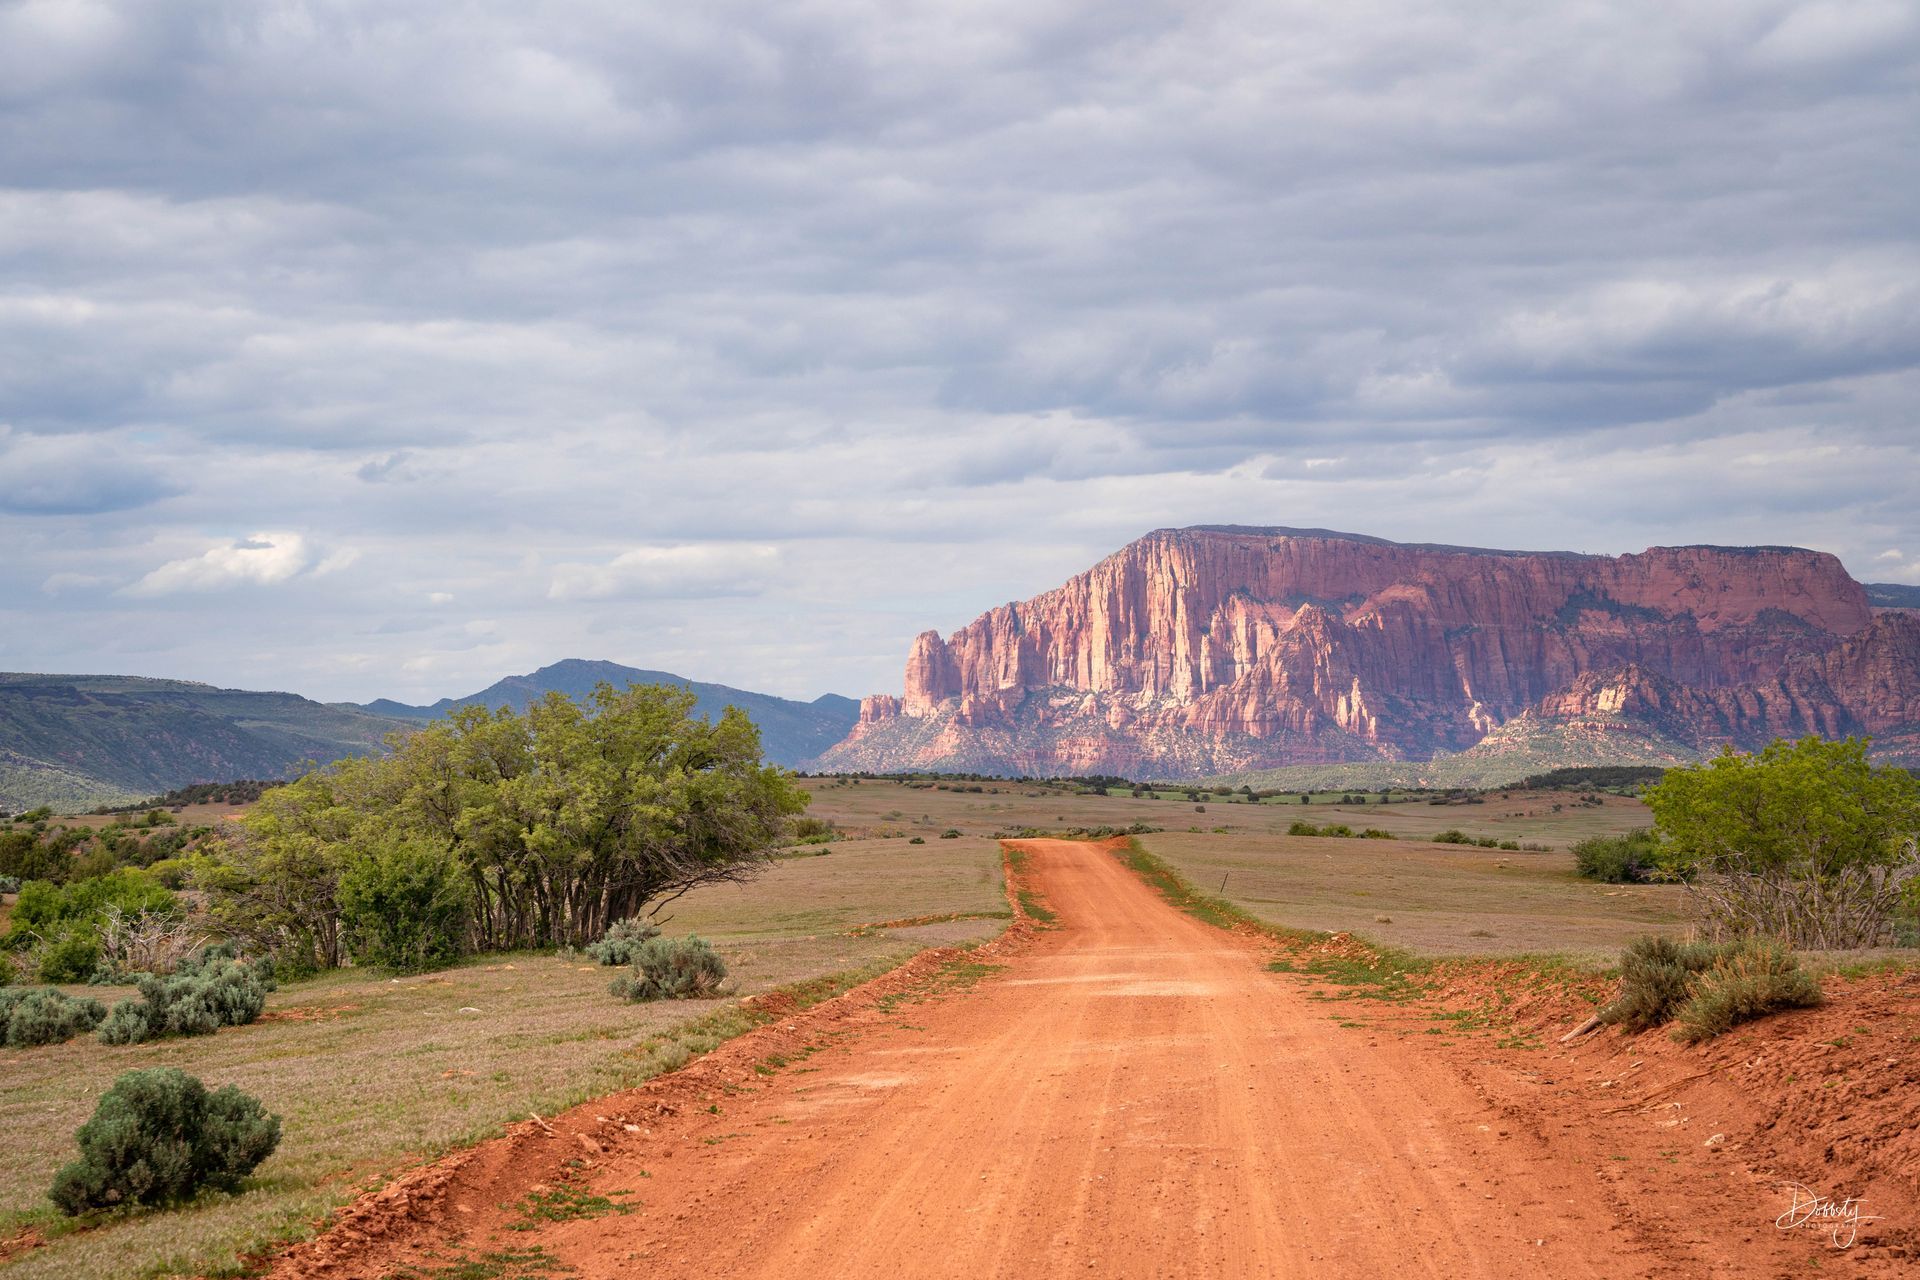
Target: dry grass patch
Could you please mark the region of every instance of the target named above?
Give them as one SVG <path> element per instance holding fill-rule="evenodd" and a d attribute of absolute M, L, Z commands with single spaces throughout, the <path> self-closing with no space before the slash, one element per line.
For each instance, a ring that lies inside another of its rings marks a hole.
<path fill-rule="evenodd" d="M 712 885 L 693 891 L 665 909 L 668 933 L 693 932 L 715 940 L 771 932 L 794 934 L 843 932 L 866 924 L 923 917 L 1005 912 L 1007 905 L 1001 878 L 1001 855 L 997 842 L 977 837 L 912 845 L 900 838 L 857 840 L 804 848 L 804 855 L 782 860 L 763 876 L 743 885 Z M 986 933 L 998 932 L 998 925 L 988 925 Z"/>
<path fill-rule="evenodd" d="M 1264 922 L 1295 929 L 1353 933 L 1425 956 L 1557 953 L 1609 960 L 1633 937 L 1679 929 L 1681 891 L 1675 886 L 1602 886 L 1577 879 L 1569 853 L 1518 853 L 1404 840 L 1368 841 L 1270 835 L 1200 835 L 1166 833 L 1141 837 L 1139 843 L 1205 894 L 1215 896 Z"/>
<path fill-rule="evenodd" d="M 1515 791 L 1489 794 L 1481 804 L 1436 806 L 1422 800 L 1353 806 L 1327 803 L 1324 795 L 1308 806 L 1274 800 L 1254 804 L 1241 797 L 1208 796 L 1200 813 L 1182 791 L 1135 798 L 1127 793 L 1085 795 L 1068 786 L 1003 782 L 960 784 L 964 791 L 890 781 L 846 781 L 817 778 L 801 780 L 815 800 L 808 813 L 859 839 L 896 833 L 933 841 L 950 828 L 975 837 L 1025 829 L 1124 828 L 1138 822 L 1176 832 L 1224 827 L 1229 834 L 1282 834 L 1296 820 L 1380 828 L 1402 839 L 1418 839 L 1453 827 L 1474 835 L 1564 848 L 1588 836 L 1617 834 L 1651 824 L 1647 808 L 1636 798 L 1603 795 L 1597 805 L 1583 804 L 1576 793 Z"/>

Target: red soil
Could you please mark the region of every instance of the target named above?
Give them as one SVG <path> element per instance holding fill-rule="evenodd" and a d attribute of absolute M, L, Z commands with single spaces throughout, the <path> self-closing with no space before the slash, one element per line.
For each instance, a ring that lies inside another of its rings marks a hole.
<path fill-rule="evenodd" d="M 1175 911 L 1098 845 L 1031 840 L 1028 873 L 1061 922 L 1041 931 L 1024 923 L 978 955 L 1003 966 L 963 992 L 941 977 L 939 952 L 829 1003 L 781 1019 L 648 1086 L 515 1131 L 422 1170 L 351 1207 L 328 1233 L 280 1258 L 272 1275 L 378 1277 L 413 1264 L 427 1273 L 460 1257 L 539 1246 L 583 1276 L 1174 1276 L 1778 1276 L 1823 1264 L 1857 1277 L 1913 1274 L 1915 1057 L 1887 1000 L 1920 994 L 1891 979 L 1694 1051 L 1653 1036 L 1527 1050 L 1482 1034 L 1441 1039 L 1414 1033 L 1434 1009 L 1318 1001 L 1310 984 L 1264 971 L 1268 942 L 1219 931 Z M 1842 1253 L 1812 1230 L 1779 1231 L 1786 1176 L 1828 1194 L 1868 1196 L 1860 1243 Z M 525 1196 L 564 1183 L 598 1195 L 632 1192 L 636 1211 L 559 1221 L 523 1217 Z M 1805 1038 L 1836 1021 L 1873 1029 L 1821 1054 Z M 1861 1044 L 1886 1063 L 1869 1071 Z M 1844 1060 L 1843 1083 L 1823 1083 Z"/>

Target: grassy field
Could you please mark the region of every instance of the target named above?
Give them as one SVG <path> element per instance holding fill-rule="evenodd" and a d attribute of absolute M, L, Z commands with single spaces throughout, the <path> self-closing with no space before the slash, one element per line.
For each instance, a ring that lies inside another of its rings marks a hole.
<path fill-rule="evenodd" d="M 996 782 L 951 785 L 968 789 L 941 789 L 925 783 L 808 779 L 805 784 L 815 799 L 809 816 L 829 819 L 852 835 L 895 833 L 932 838 L 948 828 L 979 836 L 1031 827 L 1055 830 L 1144 823 L 1174 831 L 1232 834 L 1284 834 L 1293 821 L 1344 822 L 1357 829 L 1372 826 L 1406 837 L 1430 835 L 1453 827 L 1470 834 L 1564 848 L 1587 836 L 1651 825 L 1645 806 L 1635 798 L 1604 795 L 1589 804 L 1574 793 L 1516 791 L 1490 794 L 1482 804 L 1431 805 L 1423 799 L 1381 804 L 1372 796 L 1365 805 L 1339 805 L 1336 796 L 1317 796 L 1311 804 L 1213 796 L 1196 804 L 1182 792 L 1135 798 L 1127 794 L 1089 795 L 1055 785 Z"/>
<path fill-rule="evenodd" d="M 361 1184 L 421 1156 L 470 1142 L 536 1110 L 544 1114 L 636 1083 L 711 1045 L 711 1038 L 674 1038 L 674 1029 L 735 999 L 630 1006 L 606 993 L 611 970 L 546 954 L 496 957 L 434 975 L 394 980 L 377 973 L 345 971 L 285 987 L 271 997 L 264 1021 L 208 1037 L 110 1049 L 87 1037 L 61 1046 L 0 1052 L 0 1133 L 0 1241 L 37 1222 L 57 1238 L 0 1266 L 7 1279 L 217 1273 L 251 1248 L 300 1229 Z M 891 840 L 834 845 L 826 855 L 791 858 L 751 884 L 700 889 L 675 903 L 668 932 L 697 931 L 713 939 L 745 995 L 830 974 L 875 973 L 929 945 L 990 935 L 1005 921 L 987 918 L 847 934 L 856 925 L 930 916 L 1005 913 L 997 845 L 977 838 L 914 844 Z M 73 1155 L 72 1135 L 118 1072 L 149 1066 L 178 1066 L 216 1085 L 237 1083 L 285 1118 L 284 1141 L 245 1194 L 60 1235 L 43 1198 L 55 1169 Z M 123 990 L 69 988 L 111 1001 Z"/>
<path fill-rule="evenodd" d="M 713 885 L 681 898 L 661 912 L 669 932 L 692 932 L 717 940 L 774 929 L 789 935 L 843 931 L 861 924 L 938 915 L 1006 910 L 997 843 L 977 836 L 957 839 L 929 839 L 925 845 L 912 845 L 905 839 L 871 839 L 799 848 L 781 862 L 776 873 L 745 885 Z"/>
<path fill-rule="evenodd" d="M 187 804 L 176 810 L 164 810 L 175 824 L 183 827 L 214 826 L 236 818 L 247 810 L 248 805 L 224 804 Z M 61 816 L 54 820 L 54 825 L 100 830 L 128 820 L 140 821 L 144 813 L 116 813 L 112 814 L 81 814 Z"/>
<path fill-rule="evenodd" d="M 1569 846 L 1590 835 L 1615 833 L 1650 824 L 1646 808 L 1636 799 L 1607 795 L 1585 800 L 1575 793 L 1515 791 L 1489 794 L 1482 804 L 1336 803 L 1338 796 L 1314 797 L 1314 804 L 1230 801 L 1214 795 L 1196 804 L 1185 793 L 1084 795 L 1062 786 L 1003 783 L 953 784 L 947 789 L 895 782 L 816 779 L 807 782 L 816 799 L 809 812 L 856 836 L 882 831 L 991 833 L 1032 828 L 1160 827 L 1139 840 L 1202 892 L 1222 896 L 1257 918 L 1295 928 L 1349 932 L 1428 955 L 1551 953 L 1610 961 L 1633 936 L 1679 928 L 1680 890 L 1676 887 L 1598 885 L 1575 876 Z M 1302 820 L 1392 831 L 1394 840 L 1298 837 L 1285 834 L 1291 823 Z M 1548 848 L 1546 852 L 1515 852 L 1430 842 L 1422 838 L 1448 829 Z"/>
<path fill-rule="evenodd" d="M 1140 845 L 1165 861 L 1200 892 L 1221 897 L 1260 920 L 1294 928 L 1348 932 L 1425 955 L 1554 953 L 1610 962 L 1625 942 L 1642 934 L 1679 928 L 1679 887 L 1602 885 L 1577 878 L 1567 852 L 1519 853 L 1415 841 L 1170 833 L 1140 837 Z"/>

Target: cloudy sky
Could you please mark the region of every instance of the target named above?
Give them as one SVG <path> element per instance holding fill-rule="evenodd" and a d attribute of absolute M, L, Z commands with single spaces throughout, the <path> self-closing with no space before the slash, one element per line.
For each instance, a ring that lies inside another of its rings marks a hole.
<path fill-rule="evenodd" d="M 0 669 L 161 674 L 338 698 L 453 696 L 566 656 L 602 657 L 794 696 L 896 689 L 910 636 L 1049 587 L 1151 527 L 1222 522 L 1326 526 L 1409 540 L 1622 553 L 1668 542 L 1791 543 L 1834 551 L 1864 580 L 1920 582 L 1920 10 L 1909 0 L 1414 3 L 795 0 L 791 3 L 494 0 L 0 0 Z"/>

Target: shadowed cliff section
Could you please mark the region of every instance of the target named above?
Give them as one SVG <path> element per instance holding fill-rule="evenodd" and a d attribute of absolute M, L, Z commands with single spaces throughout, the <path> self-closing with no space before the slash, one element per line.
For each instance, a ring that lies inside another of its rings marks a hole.
<path fill-rule="evenodd" d="M 1403 544 L 1329 531 L 1216 526 L 1152 532 L 1052 592 L 994 609 L 951 636 L 923 633 L 908 656 L 904 696 L 868 698 L 854 732 L 820 760 L 823 768 L 910 768 L 1178 777 L 1354 762 L 1418 762 L 1465 752 L 1551 764 L 1559 753 L 1575 760 L 1668 758 L 1793 732 L 1876 732 L 1899 751 L 1920 711 L 1912 692 L 1920 642 L 1911 614 L 1877 613 L 1864 588 L 1829 554 L 1788 547 L 1671 546 L 1618 557 Z"/>

